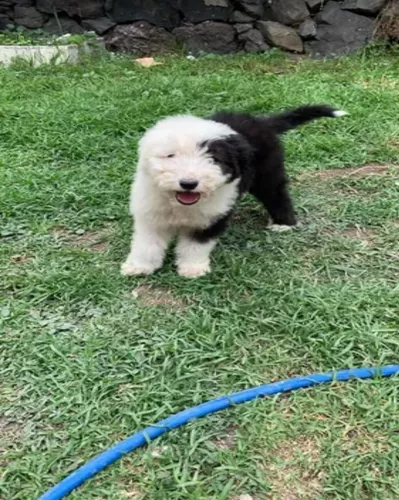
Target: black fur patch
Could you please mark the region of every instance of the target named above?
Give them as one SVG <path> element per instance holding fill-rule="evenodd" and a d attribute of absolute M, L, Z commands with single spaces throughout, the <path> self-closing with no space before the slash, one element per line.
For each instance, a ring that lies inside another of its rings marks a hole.
<path fill-rule="evenodd" d="M 267 116 L 255 116 L 250 114 L 225 112 L 216 114 L 209 119 L 229 126 L 237 134 L 207 142 L 203 146 L 207 147 L 209 153 L 220 166 L 223 172 L 230 175 L 230 182 L 240 177 L 239 189 L 241 194 L 248 191 L 264 204 L 275 224 L 286 225 L 296 225 L 296 218 L 287 186 L 288 180 L 285 173 L 283 148 L 278 135 L 312 120 L 324 117 L 335 117 L 335 109 L 331 107 L 322 105 L 315 106 L 305 106 L 279 114 Z M 192 235 L 198 241 L 206 242 L 210 239 L 218 237 L 226 228 L 231 213 L 221 214 L 221 218 L 204 230 L 195 231 Z"/>
<path fill-rule="evenodd" d="M 236 134 L 224 138 L 206 142 L 202 146 L 206 148 L 209 154 L 220 167 L 223 173 L 229 176 L 228 182 L 231 182 L 240 177 L 239 189 L 241 193 L 245 192 L 251 186 L 253 171 L 251 168 L 251 162 L 253 158 L 254 152 L 247 140 L 243 136 Z"/>
<path fill-rule="evenodd" d="M 195 240 L 201 243 L 205 243 L 212 239 L 214 239 L 221 235 L 225 230 L 228 224 L 229 219 L 231 215 L 231 212 L 228 213 L 221 218 L 216 221 L 205 229 L 201 230 L 197 230 L 191 233 L 191 237 Z"/>

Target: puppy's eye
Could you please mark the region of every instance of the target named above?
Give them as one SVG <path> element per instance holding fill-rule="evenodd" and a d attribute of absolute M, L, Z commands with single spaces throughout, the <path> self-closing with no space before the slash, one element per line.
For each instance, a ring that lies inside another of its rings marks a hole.
<path fill-rule="evenodd" d="M 175 157 L 175 154 L 171 154 L 167 155 L 167 158 L 171 158 Z"/>

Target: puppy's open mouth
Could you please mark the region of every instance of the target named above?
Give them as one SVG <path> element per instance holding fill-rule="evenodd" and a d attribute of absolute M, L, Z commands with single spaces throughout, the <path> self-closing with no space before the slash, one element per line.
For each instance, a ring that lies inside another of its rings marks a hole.
<path fill-rule="evenodd" d="M 184 205 L 192 205 L 196 203 L 200 200 L 201 196 L 201 194 L 197 192 L 189 191 L 186 191 L 182 192 L 176 192 L 176 198 L 178 202 Z"/>

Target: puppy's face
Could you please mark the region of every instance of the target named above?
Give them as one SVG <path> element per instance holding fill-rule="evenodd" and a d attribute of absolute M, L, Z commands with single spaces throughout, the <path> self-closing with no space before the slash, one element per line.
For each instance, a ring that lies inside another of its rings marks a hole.
<path fill-rule="evenodd" d="M 187 206 L 194 205 L 216 193 L 222 186 L 233 181 L 241 176 L 241 170 L 243 163 L 248 162 L 249 148 L 244 139 L 227 126 L 213 121 L 189 116 L 178 116 L 162 120 L 145 134 L 140 144 L 140 160 L 139 165 L 150 177 L 159 190 L 168 194 L 172 202 Z"/>

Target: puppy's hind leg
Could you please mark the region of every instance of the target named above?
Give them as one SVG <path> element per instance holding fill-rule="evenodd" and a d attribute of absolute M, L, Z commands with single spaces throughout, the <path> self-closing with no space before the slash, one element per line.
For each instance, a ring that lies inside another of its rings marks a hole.
<path fill-rule="evenodd" d="M 251 192 L 258 200 L 262 202 L 272 219 L 272 223 L 269 227 L 269 229 L 277 231 L 282 231 L 290 229 L 296 225 L 296 219 L 294 209 L 288 189 L 286 180 L 281 180 L 279 183 L 266 185 L 255 185 Z"/>
<path fill-rule="evenodd" d="M 126 260 L 121 267 L 121 273 L 126 276 L 151 274 L 162 266 L 165 253 L 169 242 L 173 235 L 170 230 L 163 228 L 156 228 L 142 221 L 136 221 L 132 240 L 130 252 Z"/>

